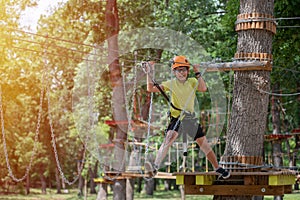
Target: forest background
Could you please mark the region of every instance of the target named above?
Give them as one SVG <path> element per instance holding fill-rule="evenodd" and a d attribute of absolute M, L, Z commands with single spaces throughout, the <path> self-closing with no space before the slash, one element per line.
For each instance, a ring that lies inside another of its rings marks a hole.
<path fill-rule="evenodd" d="M 1 56 L 0 60 L 1 86 L 1 139 L 0 164 L 1 190 L 8 192 L 16 185 L 25 186 L 28 194 L 31 187 L 41 187 L 44 193 L 47 187 L 56 187 L 59 193 L 65 186 L 62 182 L 73 184 L 73 178 L 79 178 L 77 183 L 81 189 L 85 178 L 91 181 L 102 174 L 103 167 L 92 151 L 85 151 L 85 143 L 89 143 L 96 146 L 113 141 L 115 131 L 106 123 L 112 120 L 112 87 L 110 83 L 109 70 L 102 60 L 101 49 L 107 38 L 107 26 L 105 26 L 105 16 L 107 1 L 70 0 L 61 4 L 48 16 L 41 16 L 35 33 L 20 24 L 21 13 L 27 6 L 35 6 L 36 2 L 31 0 L 15 1 L 2 0 L 0 16 L 0 44 Z M 144 27 L 162 27 L 182 33 L 196 40 L 207 52 L 211 62 L 225 62 L 232 61 L 236 49 L 237 35 L 234 28 L 239 5 L 238 0 L 219 1 L 215 0 L 197 1 L 188 0 L 176 1 L 135 1 L 119 0 L 117 4 L 120 31 L 128 31 Z M 300 12 L 297 6 L 300 1 L 275 1 L 275 14 L 277 30 L 273 43 L 273 68 L 271 75 L 270 107 L 266 134 L 274 134 L 274 113 L 280 116 L 276 130 L 276 134 L 288 134 L 300 126 L 300 116 L 299 93 L 300 87 L 299 20 Z M 168 61 L 177 52 L 165 52 L 152 49 L 141 49 L 134 53 L 123 55 L 119 58 L 125 72 L 129 73 L 128 77 L 132 76 L 135 63 L 152 59 L 167 65 Z M 282 143 L 283 166 L 289 167 L 292 161 L 299 167 L 299 153 L 294 150 L 299 148 L 299 138 L 294 137 Z M 168 108 L 164 108 L 162 120 L 155 122 L 155 126 L 161 127 L 156 136 L 151 138 L 152 142 L 161 143 L 160 135 L 164 128 Z M 232 90 L 231 72 L 221 74 L 226 90 L 229 104 Z M 210 97 L 204 94 L 201 98 L 201 110 L 210 110 Z M 142 105 L 148 95 L 144 85 L 139 88 Z M 273 148 L 266 142 L 265 157 L 271 154 Z M 133 112 L 133 102 L 129 96 L 127 110 Z M 75 102 L 80 114 L 79 118 L 74 117 L 74 108 Z M 155 95 L 154 102 L 163 104 L 163 98 Z M 94 71 L 99 64 L 104 70 L 100 73 Z M 226 125 L 220 136 L 226 135 Z M 77 169 L 83 167 L 82 173 L 77 174 Z M 91 192 L 95 192 L 93 183 L 91 183 Z M 91 85 L 96 89 L 92 91 L 88 89 Z M 88 124 L 92 131 L 82 124 Z M 90 135 L 97 140 L 86 138 Z M 141 105 L 138 110 L 143 110 Z M 80 101 L 81 96 L 85 99 Z"/>

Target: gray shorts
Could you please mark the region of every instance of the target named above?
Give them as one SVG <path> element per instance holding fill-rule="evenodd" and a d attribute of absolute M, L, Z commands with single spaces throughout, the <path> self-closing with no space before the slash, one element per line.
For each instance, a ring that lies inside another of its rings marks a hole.
<path fill-rule="evenodd" d="M 204 136 L 204 134 L 201 126 L 198 122 L 198 120 L 199 119 L 195 118 L 186 117 L 181 120 L 177 119 L 179 118 L 171 117 L 171 120 L 166 130 L 166 132 L 170 130 L 172 130 L 176 131 L 181 135 L 182 133 L 186 133 L 195 140 Z"/>

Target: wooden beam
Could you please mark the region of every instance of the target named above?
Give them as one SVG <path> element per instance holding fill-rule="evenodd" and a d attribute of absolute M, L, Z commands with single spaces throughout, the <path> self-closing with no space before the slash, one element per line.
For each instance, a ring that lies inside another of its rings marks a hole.
<path fill-rule="evenodd" d="M 291 175 L 295 176 L 296 174 L 296 172 L 288 171 L 278 171 L 260 172 L 247 172 L 243 171 L 245 172 L 240 171 L 242 172 L 231 172 L 231 176 L 239 176 L 252 175 L 256 176 L 269 175 Z M 190 176 L 203 175 L 220 175 L 214 171 L 209 171 L 211 172 L 176 172 L 172 174 L 176 176 L 179 175 L 186 175 Z"/>
<path fill-rule="evenodd" d="M 250 196 L 257 195 L 257 196 L 272 195 L 277 196 L 284 195 L 285 191 L 285 186 L 280 186 L 258 185 L 188 185 L 190 186 L 185 186 L 184 190 L 186 195 L 252 195 Z"/>
<path fill-rule="evenodd" d="M 176 185 L 184 185 L 184 175 L 176 175 Z"/>
<path fill-rule="evenodd" d="M 161 179 L 176 179 L 176 176 L 173 176 L 172 173 L 162 172 L 158 172 L 154 178 Z"/>
<path fill-rule="evenodd" d="M 214 181 L 216 180 L 216 176 L 212 175 L 197 175 L 196 178 L 196 185 L 213 185 Z"/>
<path fill-rule="evenodd" d="M 219 72 L 226 71 L 247 71 L 251 70 L 255 71 L 258 70 L 271 71 L 272 69 L 272 64 L 268 61 L 236 61 L 236 62 L 216 63 L 201 63 L 200 66 L 201 68 L 205 69 L 206 72 L 214 72 L 221 71 Z"/>
<path fill-rule="evenodd" d="M 110 178 L 116 180 L 118 180 L 130 178 L 151 178 L 148 174 L 144 174 L 141 170 L 139 174 L 139 172 L 119 172 L 121 173 L 115 172 L 105 172 L 105 175 Z M 172 173 L 160 172 L 159 172 L 152 178 L 163 179 L 176 179 L 176 176 L 172 175 Z"/>
<path fill-rule="evenodd" d="M 103 178 L 94 178 L 94 182 L 96 183 L 103 184 L 113 184 L 113 181 Z"/>
<path fill-rule="evenodd" d="M 270 175 L 269 178 L 269 185 L 293 185 L 295 182 L 295 175 Z"/>

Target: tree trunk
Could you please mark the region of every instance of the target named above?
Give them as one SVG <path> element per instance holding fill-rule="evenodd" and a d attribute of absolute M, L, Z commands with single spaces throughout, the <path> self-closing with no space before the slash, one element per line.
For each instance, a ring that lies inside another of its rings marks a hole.
<path fill-rule="evenodd" d="M 107 190 L 107 184 L 103 183 L 102 182 L 99 186 L 99 189 L 96 200 L 107 200 L 108 193 Z"/>
<path fill-rule="evenodd" d="M 279 103 L 280 99 L 276 96 L 272 96 L 271 100 L 272 104 L 271 105 L 272 115 L 273 133 L 274 134 L 281 134 L 280 112 L 280 107 Z M 282 166 L 283 162 L 282 161 L 282 150 L 281 145 L 282 141 L 280 140 L 276 140 L 272 142 L 273 156 L 273 162 L 276 167 L 278 167 Z M 278 84 L 274 84 L 273 89 L 274 92 L 279 90 L 279 86 Z"/>
<path fill-rule="evenodd" d="M 185 194 L 184 189 L 184 185 L 181 185 L 180 188 L 181 200 L 185 200 Z"/>
<path fill-rule="evenodd" d="M 143 179 L 142 178 L 138 178 L 137 181 L 137 192 L 140 193 L 141 193 L 142 189 L 142 181 Z"/>
<path fill-rule="evenodd" d="M 155 183 L 155 181 L 152 177 L 151 179 L 145 180 L 145 183 L 144 188 L 147 195 L 151 195 L 151 197 L 154 193 Z"/>
<path fill-rule="evenodd" d="M 168 179 L 165 179 L 164 182 L 164 190 L 167 191 L 171 190 L 171 186 L 172 180 Z"/>
<path fill-rule="evenodd" d="M 41 173 L 40 175 L 41 185 L 42 194 L 46 194 L 46 191 L 47 185 L 45 176 Z"/>
<path fill-rule="evenodd" d="M 96 194 L 96 188 L 95 190 L 96 185 L 94 181 L 95 176 L 96 178 L 95 168 L 94 170 L 90 167 L 89 166 L 89 170 L 90 184 L 90 194 Z M 95 164 L 96 166 L 98 165 L 96 164 Z"/>
<path fill-rule="evenodd" d="M 280 98 L 279 100 L 278 96 L 272 96 L 271 99 L 272 105 L 271 103 L 272 116 L 273 134 L 280 134 L 281 132 L 280 114 L 280 107 L 279 102 L 280 104 Z M 272 90 L 275 94 L 279 89 L 280 88 L 279 83 L 275 83 L 272 88 Z"/>
<path fill-rule="evenodd" d="M 113 106 L 112 104 L 113 112 L 113 117 L 115 121 L 122 121 L 127 120 L 125 109 L 124 107 L 125 103 L 124 95 L 123 86 L 121 75 L 121 71 L 118 58 L 119 56 L 118 49 L 118 42 L 119 22 L 117 5 L 116 0 L 108 0 L 106 6 L 105 18 L 106 22 L 106 30 L 108 45 L 108 60 L 110 76 L 110 80 L 113 88 L 112 98 Z M 114 153 L 115 162 L 112 165 L 114 170 L 119 171 L 125 171 L 125 161 L 124 142 L 127 138 L 127 126 L 123 125 L 124 126 L 117 126 L 116 133 Z M 113 196 L 114 200 L 126 200 L 126 180 L 118 180 L 114 182 L 113 189 Z"/>
<path fill-rule="evenodd" d="M 270 71 L 235 71 L 234 76 L 234 85 L 232 105 L 232 110 L 229 127 L 227 135 L 226 146 L 222 160 L 226 160 L 227 156 L 231 158 L 233 162 L 239 162 L 234 158 L 241 157 L 255 156 L 261 158 L 263 154 L 264 135 L 266 128 L 267 111 L 269 99 L 269 95 L 263 91 L 268 92 L 270 87 Z M 260 29 L 249 29 L 238 31 L 238 38 L 237 53 L 266 53 L 271 54 L 273 32 Z M 240 13 L 257 13 L 273 15 L 274 4 L 273 0 L 266 1 L 254 0 L 240 0 Z M 215 196 L 214 199 L 252 199 L 252 196 Z M 262 163 L 254 163 L 258 165 Z"/>
<path fill-rule="evenodd" d="M 82 175 L 80 174 L 79 173 L 78 184 L 78 196 L 81 197 L 83 196 L 84 180 L 84 179 Z"/>
<path fill-rule="evenodd" d="M 26 195 L 29 195 L 30 193 L 30 176 L 29 174 L 26 178 Z"/>
<path fill-rule="evenodd" d="M 133 178 L 129 179 L 126 179 L 127 183 L 126 184 L 126 200 L 133 200 L 134 198 L 134 187 L 135 179 L 131 179 Z"/>
<path fill-rule="evenodd" d="M 129 162 L 127 167 L 127 171 L 129 171 L 133 173 L 139 173 L 140 159 L 140 153 L 141 153 L 138 149 L 134 148 L 133 148 L 130 154 Z M 135 179 L 127 179 L 126 186 L 126 200 L 133 200 L 134 196 L 134 189 Z"/>
<path fill-rule="evenodd" d="M 298 156 L 297 158 L 297 153 L 300 149 L 300 134 L 296 134 L 295 132 L 295 141 L 296 145 L 294 149 L 293 156 L 293 161 L 292 166 L 297 166 Z M 298 105 L 297 112 L 296 116 L 300 116 L 300 95 L 298 95 L 297 102 L 298 100 Z M 300 93 L 300 83 L 297 83 L 297 93 Z M 298 129 L 300 129 L 300 119 L 298 122 L 298 126 L 295 127 Z"/>
<path fill-rule="evenodd" d="M 56 184 L 57 194 L 61 194 L 62 193 L 61 190 L 62 186 L 61 188 L 61 181 L 58 169 L 56 167 L 55 172 Z"/>

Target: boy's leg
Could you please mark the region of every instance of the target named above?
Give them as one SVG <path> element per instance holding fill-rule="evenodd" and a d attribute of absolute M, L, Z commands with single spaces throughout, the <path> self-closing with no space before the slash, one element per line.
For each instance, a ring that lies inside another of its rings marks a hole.
<path fill-rule="evenodd" d="M 166 156 L 168 152 L 169 148 L 173 143 L 176 139 L 178 135 L 178 132 L 171 130 L 170 129 L 167 133 L 166 137 L 165 137 L 164 141 L 160 147 L 157 153 L 157 155 L 154 164 L 155 165 L 158 167 Z"/>
<path fill-rule="evenodd" d="M 222 178 L 226 179 L 230 177 L 230 173 L 221 167 L 220 167 L 215 154 L 211 148 L 205 136 L 199 138 L 197 138 L 196 141 L 200 147 L 200 148 L 205 154 L 207 158 L 210 162 L 214 168 L 216 172 L 220 174 L 220 177 L 224 177 Z"/>
<path fill-rule="evenodd" d="M 155 176 L 159 167 L 159 166 L 163 160 L 166 156 L 169 148 L 176 139 L 178 135 L 177 131 L 169 130 L 164 140 L 157 153 L 157 155 L 153 165 L 149 162 L 145 162 L 145 173 L 149 174 L 151 177 Z"/>
<path fill-rule="evenodd" d="M 219 167 L 219 163 L 218 162 L 215 154 L 209 144 L 206 138 L 206 136 L 202 136 L 204 137 L 197 138 L 196 141 L 198 144 L 200 148 L 206 156 L 207 158 L 210 162 L 214 168 L 215 169 L 217 169 Z"/>

